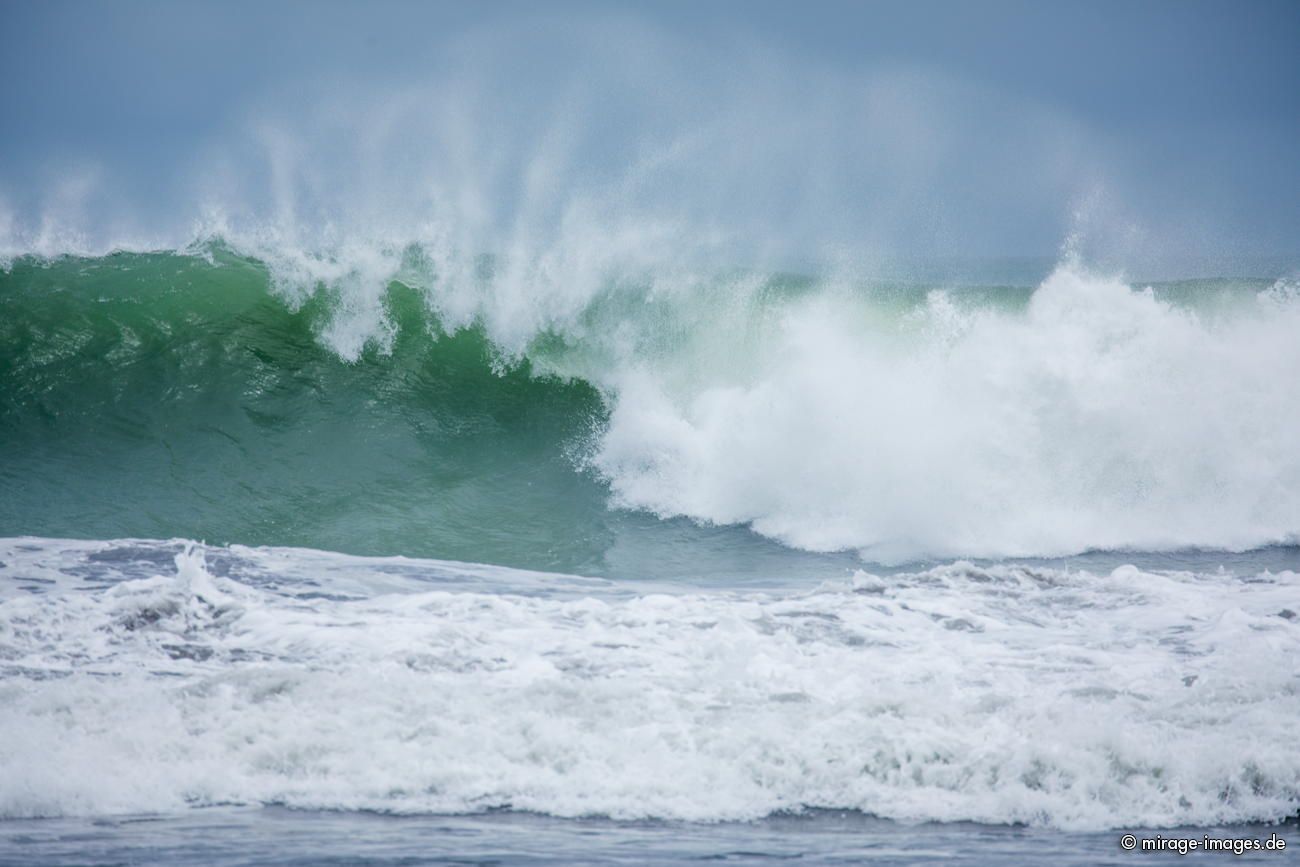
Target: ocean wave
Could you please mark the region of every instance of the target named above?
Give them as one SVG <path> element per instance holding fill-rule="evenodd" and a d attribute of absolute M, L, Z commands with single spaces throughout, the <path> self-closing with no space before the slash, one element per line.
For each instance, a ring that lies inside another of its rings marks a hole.
<path fill-rule="evenodd" d="M 730 820 L 819 807 L 854 809 L 894 819 L 1036 824 L 1073 829 L 1192 825 L 1279 819 L 1300 807 L 1300 753 L 1287 726 L 1300 712 L 1294 661 L 1300 651 L 1294 608 L 1300 577 L 1292 572 L 1253 574 L 1077 570 L 959 563 L 883 578 L 869 574 L 792 593 L 664 592 L 457 564 L 368 560 L 316 552 L 186 547 L 167 565 L 175 545 L 143 542 L 77 543 L 29 538 L 3 541 L 0 614 L 0 817 L 163 812 L 210 804 L 281 804 L 304 808 L 454 813 L 506 808 L 569 816 Z"/>
<path fill-rule="evenodd" d="M 348 484 L 394 515 L 388 527 L 486 526 L 511 503 L 510 525 L 522 531 L 565 498 L 589 515 L 608 499 L 618 507 L 709 524 L 740 524 L 792 547 L 816 551 L 857 550 L 886 563 L 930 557 L 1060 555 L 1092 549 L 1248 548 L 1294 542 L 1300 529 L 1300 301 L 1287 281 L 1199 281 L 1136 287 L 1067 261 L 1037 286 L 960 286 L 858 278 L 712 271 L 589 250 L 466 255 L 436 240 L 340 244 L 320 252 L 256 235 L 199 241 L 184 254 L 121 254 L 95 259 L 17 259 L 2 278 L 6 364 L 3 407 L 12 442 L 29 446 L 11 464 L 15 488 L 39 470 L 55 443 L 63 442 L 55 462 L 115 489 L 118 466 L 172 468 L 197 492 L 187 503 L 232 496 L 270 521 L 311 493 L 314 441 L 355 450 Z M 270 541 L 355 549 L 358 530 L 267 540 L 236 519 L 91 525 L 76 532 L 98 535 L 215 535 L 230 541 Z M 485 505 L 472 515 L 445 494 L 456 478 Z M 62 527 L 26 525 L 11 515 L 7 532 L 70 532 Z M 369 526 L 340 502 L 338 528 Z M 576 558 L 529 563 L 520 564 L 574 569 Z M 483 560 L 483 553 L 459 548 L 441 553 Z M 245 459 L 215 465 L 232 445 Z"/>

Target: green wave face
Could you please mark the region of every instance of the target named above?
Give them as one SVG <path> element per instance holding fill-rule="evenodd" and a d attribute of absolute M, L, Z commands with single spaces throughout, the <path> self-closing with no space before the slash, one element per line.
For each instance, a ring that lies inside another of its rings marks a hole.
<path fill-rule="evenodd" d="M 0 273 L 0 536 L 160 537 L 462 560 L 614 577 L 758 580 L 851 566 L 857 555 L 903 564 L 936 557 L 1066 556 L 1086 551 L 1243 550 L 1269 544 L 1293 545 L 1300 508 L 1298 298 L 1288 280 L 1189 281 L 1139 288 L 1063 265 L 1037 286 L 874 282 L 656 267 L 585 270 L 566 261 L 443 257 L 419 245 L 364 247 L 336 257 L 272 249 L 267 256 L 215 242 L 183 252 L 17 260 Z"/>
<path fill-rule="evenodd" d="M 393 283 L 384 302 L 397 331 L 391 354 L 367 351 L 353 364 L 341 360 L 316 338 L 328 315 L 326 299 L 314 298 L 295 311 L 268 291 L 268 276 L 257 263 L 219 254 L 214 262 L 184 255 L 118 255 L 96 260 L 21 261 L 0 277 L 0 487 L 0 536 L 31 534 L 102 538 L 196 536 L 217 543 L 294 545 L 366 553 L 402 553 L 570 570 L 593 570 L 609 543 L 604 488 L 569 459 L 603 417 L 598 392 L 583 382 L 533 376 L 526 361 L 502 370 L 478 329 L 434 338 L 435 324 L 417 294 Z"/>

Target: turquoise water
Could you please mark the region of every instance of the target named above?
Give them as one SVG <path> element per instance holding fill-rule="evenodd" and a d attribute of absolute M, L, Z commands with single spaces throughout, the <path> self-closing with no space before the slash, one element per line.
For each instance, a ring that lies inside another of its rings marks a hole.
<path fill-rule="evenodd" d="M 193 537 L 224 543 L 285 544 L 366 553 L 428 555 L 566 570 L 592 568 L 609 536 L 599 484 L 575 471 L 564 450 L 601 420 L 601 397 L 585 383 L 533 378 L 526 362 L 498 375 L 482 332 L 468 331 L 434 340 L 418 299 L 394 285 L 388 299 L 401 332 L 390 354 L 369 353 L 352 363 L 341 360 L 316 337 L 323 311 L 311 303 L 294 312 L 268 291 L 266 270 L 244 260 L 228 259 L 217 266 L 189 257 L 160 255 L 18 267 L 3 278 L 5 482 L 8 491 L 0 521 L 6 535 Z"/>
<path fill-rule="evenodd" d="M 946 555 L 1069 555 L 1100 548 L 1250 547 L 1291 541 L 1298 459 L 1281 437 L 1294 378 L 1286 368 L 1258 371 L 1274 384 L 1241 381 L 1272 414 L 1245 436 L 1265 439 L 1257 457 L 1283 486 L 1278 503 L 1252 497 L 1259 482 L 1240 456 L 1226 458 L 1223 479 L 1193 478 L 1230 447 L 1205 414 L 1189 414 L 1188 461 L 1123 465 L 1164 435 L 1155 416 L 1127 442 L 1087 405 L 1107 383 L 1080 381 L 1110 341 L 1130 341 L 1133 357 L 1115 356 L 1140 376 L 1191 348 L 1149 346 L 1121 332 L 1096 334 L 1078 357 L 1051 357 L 1051 340 L 1077 339 L 1066 322 L 1027 349 L 1044 357 L 986 359 L 985 386 L 1007 364 L 1080 366 L 989 394 L 1021 406 L 943 406 L 961 397 L 930 366 L 962 364 L 959 343 L 991 318 L 1015 325 L 1025 320 L 1034 285 L 957 285 L 936 299 L 945 286 L 885 281 L 847 284 L 788 276 L 724 275 L 678 288 L 612 281 L 547 318 L 530 314 L 522 338 L 493 318 L 499 285 L 450 286 L 408 250 L 359 317 L 351 279 L 277 278 L 277 266 L 217 245 L 187 253 L 119 254 L 97 259 L 19 260 L 0 275 L 0 425 L 4 438 L 0 536 L 195 538 L 218 544 L 285 545 L 363 554 L 432 557 L 601 576 L 699 578 L 855 562 L 854 548 L 902 546 L 907 561 Z M 1091 522 L 1109 504 L 1153 526 L 1128 538 L 1116 527 L 1060 534 L 1049 528 L 973 546 L 925 513 L 959 525 L 972 509 L 991 508 L 999 522 L 1025 521 L 1028 510 L 1046 506 Z M 1160 283 L 1154 292 L 1169 311 L 1157 326 L 1175 331 L 1183 313 L 1247 321 L 1276 280 Z M 818 320 L 833 303 L 867 344 L 887 347 L 881 358 L 817 357 L 818 344 L 787 345 L 787 320 Z M 955 503 L 907 501 L 908 523 L 856 499 L 905 500 L 918 496 L 889 464 L 925 466 L 928 450 L 950 462 Z M 786 389 L 818 388 L 824 429 L 790 430 L 786 441 L 742 444 L 746 426 L 789 427 L 798 420 L 754 407 Z M 1208 509 L 1216 482 L 1230 495 L 1242 488 L 1234 534 L 1199 536 L 1195 514 L 1165 526 L 1155 507 L 1187 493 Z M 737 467 L 714 471 L 689 466 L 689 451 L 746 448 Z M 1071 473 L 1098 506 L 1044 492 L 1048 472 Z M 694 429 L 693 437 L 624 442 L 625 430 L 662 424 Z M 815 457 L 824 448 L 868 489 L 849 494 Z M 736 425 L 692 416 L 711 399 L 735 397 Z M 471 317 L 450 321 L 448 296 L 475 292 Z M 803 380 L 784 382 L 786 359 L 813 351 Z M 1281 509 L 1274 529 L 1260 531 L 1251 516 L 1260 508 Z M 1182 382 L 1149 385 L 1172 394 L 1196 389 L 1194 373 L 1179 373 Z M 818 539 L 817 522 L 849 523 L 839 539 Z M 988 473 L 1004 469 L 1022 478 L 1002 493 Z M 1143 386 L 1116 370 L 1139 414 Z M 1053 407 L 1053 387 L 1080 389 Z M 1250 341 L 1229 326 L 1219 339 Z M 784 546 L 743 529 L 748 522 Z M 797 528 L 763 531 L 764 522 Z M 789 492 L 810 485 L 806 499 Z"/>

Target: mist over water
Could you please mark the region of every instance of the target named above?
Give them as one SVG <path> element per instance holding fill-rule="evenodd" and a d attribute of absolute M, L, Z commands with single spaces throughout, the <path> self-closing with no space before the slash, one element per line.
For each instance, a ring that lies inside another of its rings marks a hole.
<path fill-rule="evenodd" d="M 1148 276 L 1169 278 L 1214 268 L 1215 260 L 1270 252 L 1216 235 L 1215 215 L 1146 207 L 1147 189 L 1125 190 L 1135 173 L 1127 155 L 1088 121 L 1029 93 L 886 54 L 849 66 L 795 56 L 745 29 L 687 38 L 641 17 L 609 13 L 579 18 L 527 15 L 430 37 L 417 62 L 379 64 L 363 73 L 310 61 L 220 107 L 228 122 L 200 124 L 150 164 L 146 183 L 134 156 L 108 147 L 52 153 L 30 176 L 0 176 L 0 250 L 44 254 L 183 247 L 196 236 L 218 235 L 285 251 L 331 254 L 418 243 L 463 254 L 500 256 L 521 279 L 542 271 L 568 283 L 612 266 L 661 268 L 670 263 L 877 273 L 893 264 L 1005 256 L 1054 256 L 1068 232 L 1082 229 L 1092 259 L 1168 271 Z"/>

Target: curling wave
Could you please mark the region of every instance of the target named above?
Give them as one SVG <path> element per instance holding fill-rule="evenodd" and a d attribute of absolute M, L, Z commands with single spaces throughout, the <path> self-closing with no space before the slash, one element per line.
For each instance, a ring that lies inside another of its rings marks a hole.
<path fill-rule="evenodd" d="M 1235 549 L 1296 542 L 1300 519 L 1300 294 L 1286 281 L 1197 281 L 1134 287 L 1067 262 L 1038 285 L 950 286 L 921 282 L 714 272 L 592 255 L 466 256 L 432 241 L 342 245 L 320 254 L 255 238 L 202 242 L 182 253 L 116 254 L 94 259 L 19 257 L 0 277 L 3 341 L 0 411 L 8 453 L 0 528 L 4 533 L 169 537 L 457 557 L 568 571 L 599 571 L 610 533 L 605 505 L 711 525 L 742 524 L 792 547 L 816 551 L 858 550 L 886 563 L 928 557 L 1062 555 L 1092 549 Z M 142 508 L 118 510 L 123 495 Z"/>

